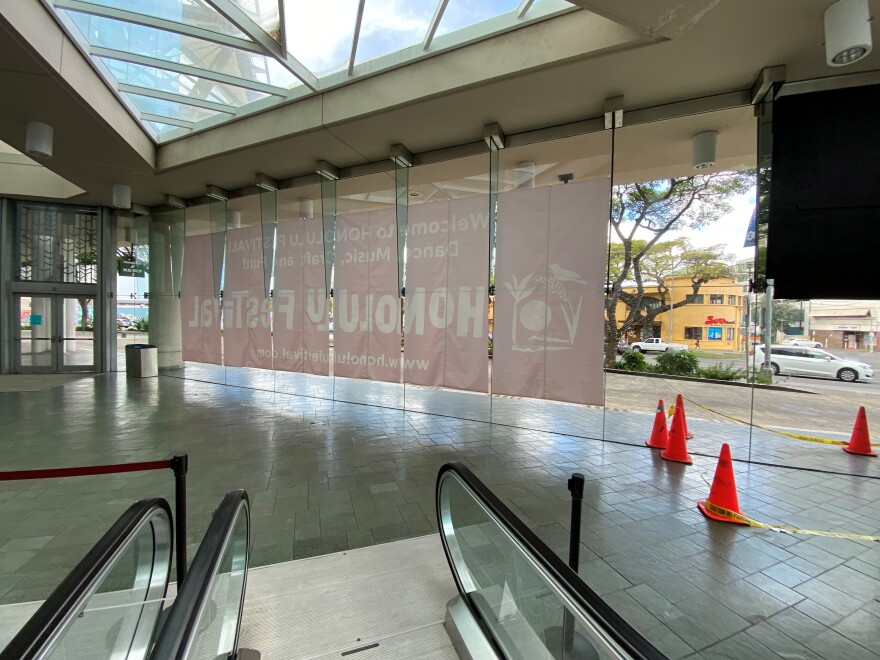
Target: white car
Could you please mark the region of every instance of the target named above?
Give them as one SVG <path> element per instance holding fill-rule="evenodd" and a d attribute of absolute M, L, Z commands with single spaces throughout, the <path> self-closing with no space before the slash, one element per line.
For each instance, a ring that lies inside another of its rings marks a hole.
<path fill-rule="evenodd" d="M 873 380 L 873 370 L 870 365 L 856 361 L 842 359 L 826 351 L 810 347 L 795 346 L 789 345 L 771 345 L 771 369 L 774 375 L 783 374 L 798 376 L 807 376 L 825 378 L 836 378 L 844 382 L 869 381 Z M 764 363 L 764 352 L 762 346 L 755 346 L 755 361 L 756 365 Z"/>
<path fill-rule="evenodd" d="M 791 339 L 785 340 L 784 344 L 791 346 L 807 347 L 816 348 L 824 348 L 823 344 L 819 342 L 812 340 L 801 338 Z"/>

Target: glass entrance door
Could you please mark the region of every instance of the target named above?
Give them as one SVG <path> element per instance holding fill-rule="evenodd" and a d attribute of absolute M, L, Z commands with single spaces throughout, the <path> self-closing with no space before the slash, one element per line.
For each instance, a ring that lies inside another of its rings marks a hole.
<path fill-rule="evenodd" d="M 15 344 L 19 347 L 16 363 L 16 370 L 23 373 L 53 373 L 95 370 L 94 299 L 90 297 L 78 297 L 61 295 L 29 294 L 16 295 L 16 305 L 20 320 Z"/>

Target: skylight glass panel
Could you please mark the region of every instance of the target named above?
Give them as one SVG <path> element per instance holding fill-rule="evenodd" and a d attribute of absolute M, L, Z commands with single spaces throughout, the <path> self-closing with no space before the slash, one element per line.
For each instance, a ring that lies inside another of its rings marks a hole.
<path fill-rule="evenodd" d="M 318 77 L 325 76 L 347 68 L 350 57 L 358 6 L 358 0 L 336 0 L 321 2 L 310 0 L 285 0 L 285 26 L 288 51 Z"/>
<path fill-rule="evenodd" d="M 477 2 L 470 0 L 450 0 L 438 27 L 437 36 L 453 32 L 476 25 L 482 22 L 509 12 L 516 11 L 520 4 L 520 0 L 481 0 Z"/>
<path fill-rule="evenodd" d="M 368 61 L 421 43 L 428 29 L 437 5 L 437 0 L 366 0 L 356 57 L 356 63 Z"/>
<path fill-rule="evenodd" d="M 129 93 L 129 97 L 135 106 L 143 113 L 176 119 L 185 121 L 196 122 L 216 116 L 218 112 L 177 102 Z"/>
<path fill-rule="evenodd" d="M 216 82 L 202 78 L 142 65 L 103 58 L 98 58 L 109 70 L 114 77 L 119 82 L 182 95 L 203 100 L 213 101 L 237 107 L 265 98 L 268 94 L 231 85 Z"/>
<path fill-rule="evenodd" d="M 172 131 L 180 130 L 180 127 L 175 126 L 156 122 L 152 121 L 144 122 L 153 129 L 157 134 L 161 136 Z"/>
<path fill-rule="evenodd" d="M 107 18 L 72 12 L 68 12 L 71 18 L 86 38 L 90 45 L 154 58 L 216 72 L 283 88 L 291 88 L 301 84 L 297 78 L 274 58 L 175 33 Z"/>
<path fill-rule="evenodd" d="M 143 15 L 177 22 L 187 25 L 210 30 L 219 34 L 241 38 L 247 38 L 243 32 L 214 9 L 201 0 L 83 0 L 89 4 L 98 6 L 124 10 Z"/>
<path fill-rule="evenodd" d="M 284 0 L 231 0 L 232 3 L 238 7 L 246 14 L 270 36 L 277 42 L 281 44 L 280 15 L 280 3 Z"/>

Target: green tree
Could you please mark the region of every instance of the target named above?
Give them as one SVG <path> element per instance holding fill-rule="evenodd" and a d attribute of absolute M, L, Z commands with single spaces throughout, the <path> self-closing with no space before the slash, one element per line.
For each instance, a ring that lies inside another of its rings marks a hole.
<path fill-rule="evenodd" d="M 643 322 L 643 333 L 649 322 L 660 313 L 689 304 L 688 299 L 671 305 L 661 281 L 673 274 L 690 274 L 695 294 L 706 281 L 730 273 L 730 265 L 719 245 L 709 248 L 694 248 L 685 242 L 655 250 L 661 238 L 669 231 L 687 229 L 697 230 L 717 220 L 732 210 L 730 200 L 736 195 L 745 193 L 754 186 L 754 172 L 743 171 L 671 178 L 613 187 L 611 213 L 612 241 L 606 297 L 605 358 L 607 367 L 613 367 L 618 339 L 639 321 Z M 620 301 L 625 303 L 627 311 L 620 323 L 617 317 L 617 306 Z M 646 289 L 646 282 L 660 282 L 660 289 L 655 292 Z M 636 239 L 636 233 L 649 235 L 647 239 Z M 635 288 L 628 293 L 624 288 Z"/>
<path fill-rule="evenodd" d="M 803 317 L 802 308 L 798 302 L 787 300 L 774 300 L 772 304 L 772 322 L 773 330 L 786 334 L 788 327 L 802 325 Z"/>

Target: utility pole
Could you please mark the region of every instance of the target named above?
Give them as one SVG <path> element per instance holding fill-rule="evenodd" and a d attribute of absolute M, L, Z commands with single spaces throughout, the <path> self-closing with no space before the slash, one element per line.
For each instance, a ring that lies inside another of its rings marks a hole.
<path fill-rule="evenodd" d="M 764 345 L 764 368 L 771 369 L 771 349 L 773 333 L 772 324 L 772 306 L 774 286 L 774 279 L 766 279 L 765 302 Z"/>

